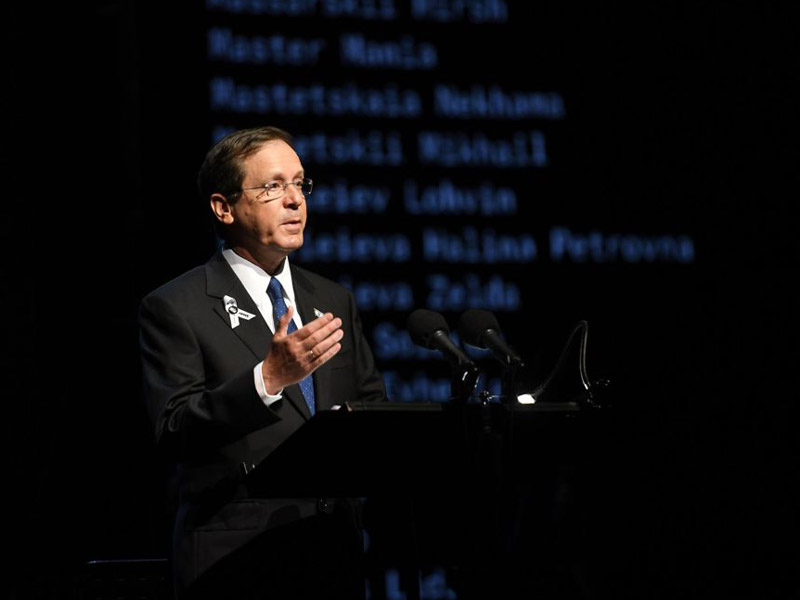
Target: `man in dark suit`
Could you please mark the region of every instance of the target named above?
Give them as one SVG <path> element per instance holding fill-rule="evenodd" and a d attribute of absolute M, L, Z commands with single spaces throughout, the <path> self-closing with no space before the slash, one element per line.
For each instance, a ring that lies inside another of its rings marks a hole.
<path fill-rule="evenodd" d="M 358 564 L 362 547 L 359 504 L 351 499 L 285 498 L 253 493 L 247 473 L 318 411 L 329 410 L 350 400 L 384 401 L 385 388 L 364 335 L 352 294 L 335 282 L 289 264 L 288 255 L 302 246 L 311 184 L 286 132 L 270 126 L 234 132 L 217 143 L 207 154 L 198 178 L 201 195 L 210 205 L 223 245 L 206 264 L 191 270 L 151 292 L 141 302 L 140 321 L 144 392 L 159 446 L 176 466 L 177 502 L 173 540 L 173 568 L 177 598 L 359 598 L 364 596 L 364 581 Z M 331 447 L 319 461 L 348 461 Z"/>

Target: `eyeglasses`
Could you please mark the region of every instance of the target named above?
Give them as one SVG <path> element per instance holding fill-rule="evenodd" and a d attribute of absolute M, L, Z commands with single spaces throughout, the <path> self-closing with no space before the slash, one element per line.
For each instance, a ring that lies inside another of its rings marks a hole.
<path fill-rule="evenodd" d="M 271 181 L 263 185 L 254 187 L 244 188 L 232 195 L 237 195 L 245 191 L 252 190 L 261 190 L 255 197 L 255 200 L 266 203 L 275 200 L 279 199 L 284 196 L 288 187 L 292 186 L 303 194 L 304 197 L 309 196 L 313 188 L 313 181 L 307 177 L 303 179 L 295 181 Z"/>

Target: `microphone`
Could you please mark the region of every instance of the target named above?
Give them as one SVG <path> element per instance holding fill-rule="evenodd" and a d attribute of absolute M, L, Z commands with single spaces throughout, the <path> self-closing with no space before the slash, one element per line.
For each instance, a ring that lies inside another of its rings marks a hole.
<path fill-rule="evenodd" d="M 478 309 L 468 309 L 461 315 L 458 325 L 458 333 L 464 343 L 484 349 L 490 349 L 495 357 L 507 367 L 523 367 L 524 363 L 519 355 L 510 348 L 501 337 L 499 325 L 494 315 L 489 311 Z"/>
<path fill-rule="evenodd" d="M 425 309 L 417 309 L 410 314 L 407 320 L 407 329 L 413 342 L 417 345 L 425 348 L 439 350 L 455 365 L 468 367 L 471 371 L 477 368 L 467 354 L 451 340 L 449 328 L 444 318 L 440 313 Z"/>

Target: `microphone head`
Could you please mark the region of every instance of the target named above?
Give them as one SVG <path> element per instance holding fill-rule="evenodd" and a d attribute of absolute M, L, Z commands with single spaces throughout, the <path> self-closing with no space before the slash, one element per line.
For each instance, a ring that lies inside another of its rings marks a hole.
<path fill-rule="evenodd" d="M 446 321 L 440 313 L 425 309 L 416 309 L 407 317 L 407 329 L 413 342 L 417 345 L 427 348 L 435 349 L 430 344 L 431 337 L 438 331 L 444 331 L 448 336 L 450 332 Z"/>
<path fill-rule="evenodd" d="M 481 348 L 486 349 L 486 345 L 482 340 L 483 335 L 488 329 L 492 329 L 500 333 L 500 328 L 498 322 L 494 314 L 488 311 L 480 309 L 468 309 L 462 313 L 459 319 L 457 330 L 462 341 L 467 344 Z"/>

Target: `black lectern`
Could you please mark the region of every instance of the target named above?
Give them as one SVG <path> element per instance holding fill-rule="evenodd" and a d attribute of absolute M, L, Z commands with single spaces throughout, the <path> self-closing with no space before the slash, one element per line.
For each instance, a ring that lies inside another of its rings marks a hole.
<path fill-rule="evenodd" d="M 352 403 L 339 410 L 318 413 L 247 474 L 251 493 L 266 497 L 360 497 L 375 500 L 375 505 L 394 522 L 389 538 L 400 535 L 406 539 L 382 544 L 391 548 L 405 578 L 409 600 L 420 597 L 415 574 L 423 563 L 446 556 L 444 560 L 484 577 L 494 577 L 495 567 L 485 567 L 487 561 L 497 561 L 512 536 L 521 507 L 521 496 L 530 495 L 529 483 L 552 466 L 565 461 L 583 446 L 580 442 L 595 412 L 577 402 L 547 402 L 536 405 L 481 401 L 465 403 Z"/>

